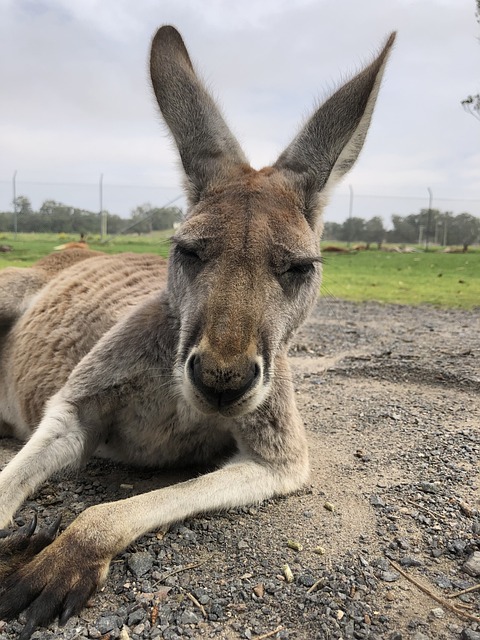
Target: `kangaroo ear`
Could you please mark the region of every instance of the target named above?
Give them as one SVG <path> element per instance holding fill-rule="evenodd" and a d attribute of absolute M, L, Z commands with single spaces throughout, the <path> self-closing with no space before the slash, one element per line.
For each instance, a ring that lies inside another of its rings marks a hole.
<path fill-rule="evenodd" d="M 227 175 L 236 167 L 247 162 L 242 150 L 226 124 L 217 106 L 196 75 L 186 48 L 178 31 L 173 26 L 163 26 L 157 32 L 152 43 L 150 65 L 152 83 L 161 112 L 175 140 L 187 178 L 188 195 L 191 203 L 197 202 L 201 194 L 207 186 Z"/>
<path fill-rule="evenodd" d="M 384 47 L 376 59 L 337 91 L 319 108 L 279 158 L 274 166 L 283 172 L 290 179 L 305 200 L 306 215 L 314 219 L 319 201 L 318 195 L 322 190 L 325 194 L 353 166 L 362 148 L 371 119 L 387 58 L 396 36 L 395 31 L 389 37 Z"/>

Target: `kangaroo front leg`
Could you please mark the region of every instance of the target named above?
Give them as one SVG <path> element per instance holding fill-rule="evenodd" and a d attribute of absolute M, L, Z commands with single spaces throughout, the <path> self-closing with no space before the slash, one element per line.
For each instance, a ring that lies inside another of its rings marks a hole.
<path fill-rule="evenodd" d="M 77 464 L 93 453 L 98 443 L 101 431 L 85 427 L 85 421 L 79 419 L 78 410 L 75 404 L 63 399 L 61 392 L 51 399 L 44 417 L 30 439 L 20 451 L 6 466 L 0 474 L 0 528 L 8 524 L 15 512 L 27 497 L 44 481 L 54 473 L 70 465 Z"/>
<path fill-rule="evenodd" d="M 308 472 L 306 449 L 302 436 L 300 445 L 289 460 L 282 459 L 276 464 L 273 460 L 257 459 L 241 454 L 221 469 L 189 481 L 117 502 L 94 506 L 82 513 L 56 540 L 29 563 L 7 578 L 0 592 L 0 619 L 10 619 L 26 609 L 27 623 L 20 638 L 26 640 L 38 625 L 45 625 L 58 615 L 62 625 L 70 616 L 78 614 L 92 594 L 106 579 L 111 559 L 142 534 L 148 531 L 197 514 L 257 502 L 274 495 L 290 492 L 302 485 Z"/>

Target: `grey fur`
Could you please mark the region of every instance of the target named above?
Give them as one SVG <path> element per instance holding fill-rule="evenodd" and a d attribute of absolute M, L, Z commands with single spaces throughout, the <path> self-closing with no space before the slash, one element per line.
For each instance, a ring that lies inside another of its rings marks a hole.
<path fill-rule="evenodd" d="M 162 27 L 153 40 L 151 62 L 152 83 L 163 115 L 177 143 L 189 185 L 190 206 L 185 222 L 175 236 L 169 262 L 167 287 L 165 264 L 153 256 L 99 256 L 61 271 L 32 297 L 7 334 L 1 358 L 0 413 L 16 434 L 29 441 L 0 474 L 0 526 L 6 526 L 25 498 L 56 471 L 97 454 L 152 467 L 218 461 L 230 451 L 230 459 L 216 470 L 193 480 L 115 503 L 98 505 L 85 511 L 50 545 L 8 578 L 9 590 L 0 595 L 0 616 L 19 612 L 13 604 L 28 592 L 38 608 L 47 601 L 52 615 L 76 612 L 106 576 L 112 557 L 145 532 L 202 512 L 251 503 L 298 489 L 308 477 L 308 457 L 304 428 L 296 407 L 287 356 L 289 341 L 315 301 L 320 285 L 319 233 L 326 190 L 353 164 L 364 142 L 393 34 L 376 60 L 322 105 L 273 167 L 257 171 L 251 169 L 216 106 L 196 76 L 181 37 L 173 27 Z"/>

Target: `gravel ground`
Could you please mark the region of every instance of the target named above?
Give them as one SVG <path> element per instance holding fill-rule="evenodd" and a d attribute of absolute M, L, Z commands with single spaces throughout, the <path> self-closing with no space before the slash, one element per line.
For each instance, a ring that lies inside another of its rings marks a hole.
<path fill-rule="evenodd" d="M 193 519 L 144 537 L 114 561 L 107 584 L 88 609 L 61 629 L 55 626 L 37 631 L 33 638 L 107 638 L 135 639 L 238 638 L 416 640 L 480 640 L 480 589 L 450 599 L 453 594 L 480 583 L 480 365 L 480 313 L 419 308 L 321 300 L 311 318 L 298 335 L 291 352 L 299 405 L 308 428 L 312 467 L 311 483 L 298 494 L 256 506 Z M 41 522 L 50 522 L 61 512 L 65 525 L 88 505 L 140 493 L 187 477 L 147 472 L 95 460 L 73 476 L 63 476 L 42 487 L 16 518 L 19 525 L 36 511 Z M 0 640 L 14 639 L 22 624 L 0 622 Z M 0 464 L 9 459 L 19 446 L 5 439 L 0 445 Z M 418 581 L 429 593 L 412 583 L 402 572 Z"/>

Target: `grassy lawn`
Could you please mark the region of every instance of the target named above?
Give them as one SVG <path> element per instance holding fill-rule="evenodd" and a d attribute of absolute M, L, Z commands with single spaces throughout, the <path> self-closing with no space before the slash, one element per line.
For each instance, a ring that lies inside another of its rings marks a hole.
<path fill-rule="evenodd" d="M 412 305 L 427 303 L 444 307 L 457 307 L 469 309 L 475 307 L 480 307 L 480 251 L 476 250 L 466 254 L 447 254 L 439 252 L 415 253 L 387 253 L 379 251 L 365 251 L 349 254 L 324 253 L 324 278 L 322 288 L 323 295 L 357 301 L 368 300 Z"/>
<path fill-rule="evenodd" d="M 324 253 L 324 276 L 322 288 L 322 295 L 357 301 L 368 300 L 404 304 L 418 304 L 425 303 L 446 307 L 457 307 L 469 309 L 480 306 L 480 251 L 478 248 L 466 254 L 447 254 L 432 250 L 427 253 L 390 253 L 373 250 L 345 254 L 339 253 Z M 0 268 L 7 266 L 28 266 L 60 244 L 78 240 L 78 236 L 69 236 L 65 234 L 18 234 L 16 241 L 11 234 L 0 234 L 0 243 L 13 246 L 12 253 L 0 253 Z M 87 238 L 90 248 L 110 253 L 127 252 L 151 252 L 166 256 L 169 249 L 168 239 L 173 232 L 153 232 L 147 236 L 127 235 L 112 239 L 106 244 L 102 244 L 99 238 Z"/>
<path fill-rule="evenodd" d="M 12 234 L 2 233 L 0 237 L 0 244 L 6 244 L 13 247 L 13 251 L 9 253 L 0 253 L 0 268 L 7 266 L 30 266 L 33 262 L 53 251 L 55 247 L 70 242 L 78 242 L 79 235 L 28 233 L 18 234 L 15 241 Z M 167 256 L 169 251 L 168 238 L 172 235 L 173 230 L 155 232 L 144 236 L 139 236 L 135 234 L 119 236 L 110 240 L 106 243 L 102 243 L 99 237 L 88 237 L 88 244 L 90 249 L 111 253 L 127 252 L 142 253 L 152 253 Z"/>

